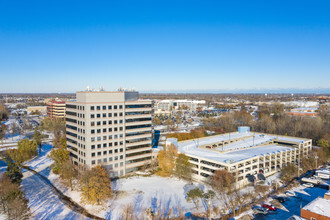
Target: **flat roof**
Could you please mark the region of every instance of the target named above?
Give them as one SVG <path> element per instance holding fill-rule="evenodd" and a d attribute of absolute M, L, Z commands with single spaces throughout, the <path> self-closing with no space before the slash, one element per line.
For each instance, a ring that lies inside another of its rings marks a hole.
<path fill-rule="evenodd" d="M 320 197 L 317 198 L 305 206 L 304 205 L 303 209 L 320 215 L 330 217 L 330 200 Z"/>
<path fill-rule="evenodd" d="M 181 147 L 179 143 L 179 149 L 178 149 L 180 153 L 184 153 L 188 155 L 205 158 L 207 161 L 207 159 L 215 161 L 222 163 L 226 163 L 227 159 L 229 161 L 236 162 L 248 159 L 257 156 L 267 154 L 271 154 L 277 152 L 289 150 L 293 149 L 292 147 L 288 147 L 274 144 L 275 145 L 266 145 L 257 147 L 253 147 L 245 149 L 238 150 L 226 152 L 219 152 L 206 149 L 199 148 L 195 146 L 191 145 L 182 146 Z"/>
<path fill-rule="evenodd" d="M 279 141 L 284 141 L 298 143 L 302 143 L 305 139 L 290 137 L 265 134 L 250 132 L 244 132 L 242 133 L 236 132 L 220 135 L 212 136 L 204 138 L 196 139 L 180 142 L 178 144 L 178 150 L 180 153 L 184 153 L 188 155 L 203 158 L 222 163 L 225 163 L 229 161 L 236 162 L 254 157 L 260 155 L 269 154 L 281 151 L 291 150 L 294 149 L 293 147 L 283 146 L 279 144 L 271 144 L 263 145 L 270 141 L 275 139 Z M 230 140 L 237 139 L 242 138 L 244 139 L 227 144 L 223 146 L 218 146 L 213 149 L 199 148 L 199 146 L 207 145 L 211 146 L 216 143 Z"/>

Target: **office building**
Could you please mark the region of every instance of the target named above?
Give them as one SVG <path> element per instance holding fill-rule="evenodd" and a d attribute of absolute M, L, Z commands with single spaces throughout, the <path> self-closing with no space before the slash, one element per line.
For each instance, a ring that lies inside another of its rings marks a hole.
<path fill-rule="evenodd" d="M 138 169 L 151 162 L 152 150 L 151 152 L 152 136 L 152 101 L 148 100 L 139 100 L 139 93 L 135 91 L 116 91 L 112 92 L 106 91 L 84 91 L 76 93 L 76 100 L 67 101 L 66 106 L 66 130 L 67 144 L 73 163 L 81 167 L 90 167 L 98 165 L 104 166 L 109 172 L 111 177 L 122 176 L 137 171 Z"/>
<path fill-rule="evenodd" d="M 57 100 L 51 100 L 51 101 L 47 103 L 47 116 L 52 119 L 65 119 L 66 104 L 65 101 Z"/>

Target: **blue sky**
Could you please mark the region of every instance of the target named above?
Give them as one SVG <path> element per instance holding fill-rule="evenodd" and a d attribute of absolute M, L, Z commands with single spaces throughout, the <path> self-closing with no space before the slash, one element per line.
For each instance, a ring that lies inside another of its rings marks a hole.
<path fill-rule="evenodd" d="M 219 0 L 183 1 L 160 0 L 146 1 L 43 1 L 14 1 L 0 0 L 0 92 L 72 92 L 85 89 L 87 85 L 97 89 L 101 85 L 107 90 L 113 90 L 120 87 L 137 89 L 141 91 L 246 90 L 282 89 L 295 88 L 299 89 L 330 88 L 330 1 L 277 1 L 223 1 Z"/>

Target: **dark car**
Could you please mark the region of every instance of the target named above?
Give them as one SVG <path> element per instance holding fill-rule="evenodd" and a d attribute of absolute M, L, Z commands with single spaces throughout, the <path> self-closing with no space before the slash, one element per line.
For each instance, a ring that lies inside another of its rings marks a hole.
<path fill-rule="evenodd" d="M 283 197 L 278 197 L 276 196 L 273 198 L 281 203 L 284 203 L 285 202 L 285 198 Z"/>
<path fill-rule="evenodd" d="M 276 211 L 278 209 L 276 207 L 268 203 L 265 203 L 261 205 L 263 206 L 261 207 L 266 208 L 272 211 Z"/>

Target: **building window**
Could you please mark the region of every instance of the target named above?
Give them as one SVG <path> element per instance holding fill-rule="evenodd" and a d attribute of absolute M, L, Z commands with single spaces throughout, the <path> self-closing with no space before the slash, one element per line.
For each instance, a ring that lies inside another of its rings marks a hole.
<path fill-rule="evenodd" d="M 101 114 L 97 114 L 97 118 L 100 118 L 101 116 Z"/>
<path fill-rule="evenodd" d="M 108 131 L 111 132 L 112 132 L 112 128 L 108 128 Z"/>
<path fill-rule="evenodd" d="M 95 122 L 91 122 L 91 126 L 95 126 Z"/>
<path fill-rule="evenodd" d="M 101 144 L 98 144 L 97 147 L 99 150 L 101 148 Z"/>
<path fill-rule="evenodd" d="M 100 159 L 98 159 L 98 164 L 101 164 L 102 162 L 102 160 Z"/>
<path fill-rule="evenodd" d="M 95 157 L 95 153 L 92 153 L 91 156 L 94 157 Z"/>
<path fill-rule="evenodd" d="M 107 131 L 107 129 L 105 127 L 103 130 L 103 133 L 106 133 Z"/>
<path fill-rule="evenodd" d="M 123 162 L 120 162 L 120 166 L 122 167 L 123 166 Z M 121 170 L 121 172 L 122 172 L 122 171 Z"/>
<path fill-rule="evenodd" d="M 107 122 L 105 121 L 103 121 L 103 125 L 106 125 Z"/>
<path fill-rule="evenodd" d="M 100 156 L 101 156 L 101 152 L 97 152 L 97 155 Z"/>
<path fill-rule="evenodd" d="M 92 117 L 90 118 L 95 118 L 95 115 L 93 114 L 89 115 Z"/>
<path fill-rule="evenodd" d="M 91 134 L 95 134 L 95 130 L 93 128 L 91 131 Z"/>
<path fill-rule="evenodd" d="M 100 110 L 100 106 L 97 106 L 97 110 Z"/>
<path fill-rule="evenodd" d="M 90 110 L 95 110 L 95 107 L 94 106 L 90 106 Z"/>
<path fill-rule="evenodd" d="M 107 158 L 104 158 L 103 161 L 105 164 L 107 162 Z"/>
<path fill-rule="evenodd" d="M 109 104 L 108 109 L 111 110 L 112 108 L 111 104 L 110 106 Z"/>
<path fill-rule="evenodd" d="M 104 150 L 103 155 L 107 155 L 107 151 L 105 151 Z"/>
<path fill-rule="evenodd" d="M 114 117 L 117 117 L 117 113 L 114 113 Z"/>
<path fill-rule="evenodd" d="M 121 154 L 120 159 L 123 159 L 123 155 L 122 156 Z"/>
<path fill-rule="evenodd" d="M 115 163 L 115 168 L 119 167 L 118 166 L 118 163 Z"/>
<path fill-rule="evenodd" d="M 112 117 L 112 113 L 108 113 L 108 117 Z"/>
<path fill-rule="evenodd" d="M 118 160 L 118 156 L 115 156 L 114 159 L 115 161 Z"/>
<path fill-rule="evenodd" d="M 101 141 L 101 137 L 97 137 L 97 141 Z"/>
<path fill-rule="evenodd" d="M 120 148 L 120 152 L 123 152 L 123 148 Z"/>
<path fill-rule="evenodd" d="M 95 149 L 95 145 L 91 145 L 91 149 Z"/>
<path fill-rule="evenodd" d="M 118 153 L 118 149 L 116 149 L 115 148 L 114 153 Z"/>
<path fill-rule="evenodd" d="M 112 154 L 112 150 L 109 150 L 109 154 Z"/>
<path fill-rule="evenodd" d="M 95 141 L 95 137 L 91 137 L 91 142 L 94 142 Z"/>
<path fill-rule="evenodd" d="M 109 119 L 108 124 L 111 125 L 112 123 L 111 119 L 110 121 Z"/>
<path fill-rule="evenodd" d="M 97 126 L 100 126 L 101 124 L 101 122 L 99 121 L 97 121 Z"/>
<path fill-rule="evenodd" d="M 112 157 L 109 157 L 109 162 L 113 161 L 112 160 Z"/>
<path fill-rule="evenodd" d="M 92 165 L 95 165 L 95 160 L 93 160 L 91 161 Z"/>
<path fill-rule="evenodd" d="M 103 113 L 102 116 L 104 119 L 106 117 L 106 113 Z"/>
<path fill-rule="evenodd" d="M 119 116 L 122 117 L 123 115 L 123 113 L 119 113 Z"/>
<path fill-rule="evenodd" d="M 101 129 L 97 129 L 97 133 L 101 133 Z"/>
<path fill-rule="evenodd" d="M 103 145 L 103 148 L 107 147 L 107 144 L 105 142 Z"/>
<path fill-rule="evenodd" d="M 103 106 L 102 109 L 105 110 L 106 110 L 106 106 Z"/>
<path fill-rule="evenodd" d="M 112 143 L 109 143 L 109 147 L 112 147 Z"/>
<path fill-rule="evenodd" d="M 119 105 L 119 109 L 122 109 L 124 107 L 121 105 Z"/>
<path fill-rule="evenodd" d="M 117 109 L 117 105 L 114 105 L 114 109 Z"/>

